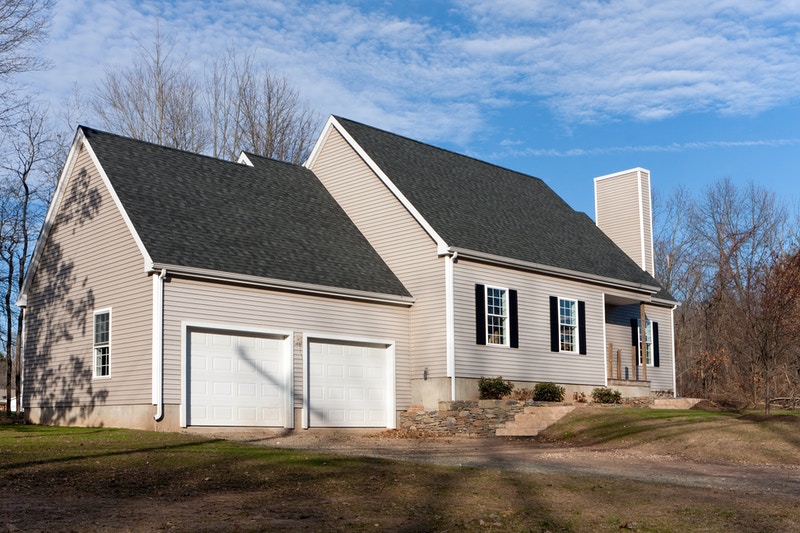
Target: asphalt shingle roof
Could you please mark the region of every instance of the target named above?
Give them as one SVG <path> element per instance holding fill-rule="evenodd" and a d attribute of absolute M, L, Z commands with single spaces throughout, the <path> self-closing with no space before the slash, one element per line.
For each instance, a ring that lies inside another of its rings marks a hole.
<path fill-rule="evenodd" d="M 575 211 L 540 179 L 494 165 L 339 117 L 334 117 L 410 201 L 440 236 L 451 246 L 637 284 L 659 286 L 658 282 L 645 272 L 583 213 Z"/>
<path fill-rule="evenodd" d="M 82 127 L 82 131 L 92 147 L 153 262 L 340 288 L 403 296 L 409 293 L 312 172 L 300 166 L 253 156 L 253 167 L 160 146 Z"/>

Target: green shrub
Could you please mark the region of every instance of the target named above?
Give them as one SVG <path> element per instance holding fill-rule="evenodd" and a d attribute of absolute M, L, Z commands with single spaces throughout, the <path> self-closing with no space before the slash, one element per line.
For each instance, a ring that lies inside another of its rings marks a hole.
<path fill-rule="evenodd" d="M 505 381 L 499 376 L 492 378 L 480 378 L 479 383 L 479 397 L 481 400 L 492 399 L 501 399 L 511 393 L 514 387 L 513 383 L 509 381 Z"/>
<path fill-rule="evenodd" d="M 615 404 L 621 402 L 621 392 L 617 390 L 603 387 L 593 389 L 592 393 L 591 393 L 593 401 L 604 404 Z"/>
<path fill-rule="evenodd" d="M 551 402 L 561 402 L 564 400 L 565 388 L 557 385 L 551 382 L 543 382 L 541 383 L 537 383 L 534 389 L 533 399 L 536 401 Z"/>

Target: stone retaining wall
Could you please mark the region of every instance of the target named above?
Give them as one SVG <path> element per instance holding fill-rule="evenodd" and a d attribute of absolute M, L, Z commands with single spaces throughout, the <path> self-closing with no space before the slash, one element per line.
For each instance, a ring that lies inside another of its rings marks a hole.
<path fill-rule="evenodd" d="M 481 400 L 477 402 L 467 401 L 439 402 L 439 411 L 426 411 L 420 406 L 411 406 L 406 412 L 400 413 L 399 425 L 398 429 L 475 437 L 494 437 L 497 427 L 502 427 L 506 421 L 513 420 L 515 415 L 522 412 L 527 405 L 533 405 L 538 402 L 525 402 L 514 400 Z"/>
<path fill-rule="evenodd" d="M 398 429 L 403 430 L 475 437 L 494 437 L 498 428 L 503 427 L 506 422 L 514 419 L 515 415 L 522 412 L 526 406 L 539 405 L 557 405 L 552 403 L 514 400 L 481 400 L 477 401 L 463 401 L 439 402 L 439 409 L 434 411 L 425 411 L 422 406 L 410 406 L 408 410 L 400 413 Z M 620 406 L 633 407 L 649 407 L 652 402 L 651 398 L 625 398 Z"/>

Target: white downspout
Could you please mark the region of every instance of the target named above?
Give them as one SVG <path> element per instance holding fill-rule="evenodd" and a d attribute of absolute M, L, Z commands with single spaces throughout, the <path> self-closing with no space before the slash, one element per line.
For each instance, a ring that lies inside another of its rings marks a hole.
<path fill-rule="evenodd" d="M 157 423 L 163 419 L 163 366 L 164 362 L 163 351 L 163 310 L 164 280 L 167 274 L 166 269 L 162 269 L 158 276 L 153 276 L 153 294 L 152 357 L 153 361 L 152 368 L 152 389 L 153 393 L 152 400 L 153 404 L 156 405 L 156 413 L 153 418 Z"/>
<path fill-rule="evenodd" d="M 458 252 L 456 251 L 451 254 L 445 256 L 446 314 L 446 350 L 447 376 L 451 378 L 451 402 L 456 400 L 455 350 L 455 334 L 454 303 L 454 263 L 458 256 Z"/>

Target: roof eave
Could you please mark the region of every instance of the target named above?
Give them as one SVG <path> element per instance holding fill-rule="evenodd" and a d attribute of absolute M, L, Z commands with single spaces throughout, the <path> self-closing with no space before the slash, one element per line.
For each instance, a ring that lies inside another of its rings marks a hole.
<path fill-rule="evenodd" d="M 165 269 L 170 275 L 208 281 L 215 281 L 264 288 L 297 292 L 319 296 L 344 298 L 377 303 L 411 306 L 415 301 L 414 297 L 401 295 L 389 294 L 300 282 L 206 269 L 155 262 L 152 267 L 153 273 Z"/>
<path fill-rule="evenodd" d="M 646 294 L 650 297 L 660 291 L 661 287 L 601 276 L 562 268 L 505 257 L 467 249 L 451 247 L 450 251 L 458 254 L 459 257 L 476 260 L 496 265 L 516 268 L 528 271 L 556 276 L 574 280 L 630 290 Z"/>

